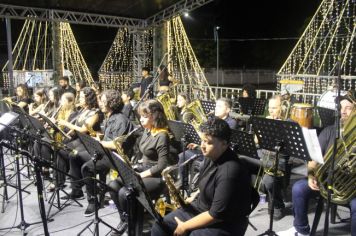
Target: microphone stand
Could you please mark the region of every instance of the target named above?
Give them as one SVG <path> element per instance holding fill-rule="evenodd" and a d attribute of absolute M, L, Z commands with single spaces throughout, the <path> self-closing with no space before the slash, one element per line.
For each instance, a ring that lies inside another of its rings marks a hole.
<path fill-rule="evenodd" d="M 330 158 L 331 158 L 331 164 L 329 168 L 327 180 L 328 185 L 327 192 L 327 197 L 326 208 L 324 225 L 324 229 L 323 236 L 327 236 L 328 235 L 329 225 L 329 214 L 331 202 L 331 197 L 333 188 L 334 168 L 335 162 L 335 158 L 337 151 L 337 144 L 340 137 L 340 129 L 341 131 L 340 122 L 340 118 L 341 106 L 340 102 L 341 84 L 341 59 L 339 56 L 338 60 L 337 65 L 338 72 L 336 84 L 337 86 L 335 104 L 336 109 L 335 110 L 335 126 L 336 130 L 335 131 L 336 133 L 333 146 L 333 152 Z"/>
<path fill-rule="evenodd" d="M 158 72 L 157 70 L 154 78 L 150 84 L 149 84 L 144 93 L 140 99 L 135 105 L 133 108 L 133 111 L 137 110 L 138 106 L 142 103 L 145 98 L 150 91 L 153 91 L 153 87 L 162 72 L 163 71 Z M 165 58 L 167 57 L 168 53 L 165 53 L 163 57 L 160 62 L 159 67 L 161 66 Z M 136 117 L 138 121 L 139 119 L 137 112 L 134 112 L 134 113 Z M 141 123 L 139 121 L 140 126 L 143 128 Z M 165 69 L 166 71 L 166 68 Z"/>

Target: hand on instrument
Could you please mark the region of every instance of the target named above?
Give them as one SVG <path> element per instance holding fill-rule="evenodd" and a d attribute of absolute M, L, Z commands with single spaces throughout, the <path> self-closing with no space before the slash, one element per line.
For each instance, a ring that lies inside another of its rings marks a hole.
<path fill-rule="evenodd" d="M 174 232 L 174 236 L 181 236 L 186 235 L 187 231 L 184 226 L 185 226 L 183 221 L 181 221 L 178 217 L 174 217 L 175 221 L 177 222 L 177 226 Z"/>
<path fill-rule="evenodd" d="M 308 176 L 308 185 L 311 189 L 315 191 L 319 191 L 319 188 L 317 180 L 314 176 Z"/>
<path fill-rule="evenodd" d="M 189 143 L 187 146 L 187 148 L 191 150 L 196 149 L 199 145 L 193 143 Z"/>

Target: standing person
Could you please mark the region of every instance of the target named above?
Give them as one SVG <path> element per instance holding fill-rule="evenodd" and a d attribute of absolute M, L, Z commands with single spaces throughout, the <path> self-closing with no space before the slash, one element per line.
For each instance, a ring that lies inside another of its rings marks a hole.
<path fill-rule="evenodd" d="M 152 83 L 153 79 L 149 72 L 150 72 L 149 68 L 147 67 L 143 67 L 142 70 L 142 78 L 140 86 L 140 97 L 141 99 L 150 84 Z M 146 98 L 144 99 L 152 99 L 153 97 L 153 86 L 151 90 L 152 91 L 149 91 Z"/>
<path fill-rule="evenodd" d="M 285 231 L 278 232 L 277 234 L 281 236 L 300 236 L 309 235 L 310 231 L 310 228 L 308 220 L 308 208 L 309 200 L 318 196 L 320 196 L 318 180 L 315 175 L 317 168 L 319 164 L 314 161 L 310 161 L 308 164 L 308 178 L 297 181 L 292 188 L 292 197 L 294 218 L 293 227 Z M 340 121 L 342 130 L 345 123 L 353 115 L 355 115 L 354 111 L 355 109 L 355 100 L 354 95 L 350 94 L 341 97 L 340 101 L 341 109 L 341 116 Z M 336 135 L 336 129 L 335 125 L 325 127 L 319 136 L 319 141 L 323 155 L 325 155 L 330 148 L 332 148 Z M 349 203 L 351 212 L 351 235 L 356 236 L 356 199 L 355 195 Z"/>
<path fill-rule="evenodd" d="M 69 81 L 69 77 L 67 76 L 62 76 L 64 77 L 60 77 L 59 81 L 60 89 L 60 95 L 62 95 L 64 93 L 68 92 L 73 93 L 74 97 L 76 94 L 76 90 L 72 87 L 70 86 Z"/>
<path fill-rule="evenodd" d="M 199 179 L 199 189 L 197 193 L 193 194 L 191 199 L 187 200 L 192 203 L 186 207 L 179 208 L 165 216 L 163 220 L 164 230 L 156 223 L 152 226 L 151 236 L 182 235 L 201 236 L 205 235 L 214 236 L 222 235 L 241 236 L 245 233 L 248 223 L 247 217 L 251 211 L 252 195 L 252 188 L 250 185 L 250 176 L 248 172 L 236 155 L 229 147 L 231 130 L 226 122 L 214 116 L 200 126 L 201 140 L 201 149 L 205 158 Z M 199 194 L 197 198 L 192 199 Z"/>
<path fill-rule="evenodd" d="M 140 122 L 145 129 L 139 143 L 139 149 L 143 156 L 142 163 L 137 169 L 138 172 L 141 177 L 149 195 L 153 199 L 157 199 L 160 195 L 165 187 L 164 181 L 162 179 L 161 172 L 167 167 L 175 162 L 177 158 L 172 152 L 170 145 L 170 140 L 167 121 L 162 105 L 157 100 L 148 100 L 140 104 L 138 111 L 140 115 Z M 124 186 L 120 178 L 111 182 L 110 183 L 110 187 L 116 191 L 109 192 L 118 209 L 121 221 L 117 228 L 118 231 L 122 233 L 127 229 L 127 222 L 124 214 L 127 210 L 126 195 L 128 191 Z M 114 233 L 111 235 L 119 235 Z"/>
<path fill-rule="evenodd" d="M 159 79 L 158 88 L 159 94 L 162 94 L 168 92 L 170 87 L 172 83 L 176 83 L 177 81 L 172 77 L 168 71 L 168 70 L 167 66 L 163 65 L 160 65 L 157 70 L 158 70 L 159 75 Z"/>

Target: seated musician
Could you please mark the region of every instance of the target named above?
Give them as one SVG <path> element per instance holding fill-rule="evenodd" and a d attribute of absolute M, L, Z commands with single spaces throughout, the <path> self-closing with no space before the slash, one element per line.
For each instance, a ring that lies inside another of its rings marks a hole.
<path fill-rule="evenodd" d="M 229 147 L 229 143 L 231 134 L 231 130 L 226 122 L 219 118 L 213 117 L 200 126 L 201 140 L 201 149 L 205 158 L 204 163 L 201 169 L 201 174 L 199 180 L 199 194 L 197 198 L 193 200 L 193 194 L 191 199 L 187 200 L 190 204 L 185 207 L 180 208 L 166 215 L 163 220 L 163 228 L 156 223 L 152 226 L 151 236 L 171 235 L 189 235 L 193 236 L 202 235 L 226 235 L 241 236 L 245 233 L 248 223 L 247 217 L 250 213 L 251 199 L 250 175 L 236 155 Z"/>
<path fill-rule="evenodd" d="M 123 103 L 123 107 L 121 113 L 125 115 L 125 116 L 129 118 L 129 120 L 134 121 L 135 121 L 135 115 L 133 109 L 133 105 L 132 107 L 131 101 L 134 97 L 134 93 L 133 90 L 129 89 L 130 90 L 123 91 L 121 97 Z"/>
<path fill-rule="evenodd" d="M 75 82 L 76 97 L 75 102 L 77 110 L 79 110 L 82 108 L 79 105 L 79 100 L 80 92 L 83 88 L 87 87 L 86 82 L 85 80 L 79 80 Z"/>
<path fill-rule="evenodd" d="M 53 117 L 58 109 L 59 107 L 60 100 L 61 98 L 60 91 L 58 88 L 54 87 L 48 91 L 48 97 L 49 101 L 45 108 L 43 109 L 42 113 L 48 117 Z"/>
<path fill-rule="evenodd" d="M 242 89 L 242 97 L 245 98 L 256 98 L 256 90 L 255 86 L 254 86 L 251 84 L 248 83 L 244 85 Z"/>
<path fill-rule="evenodd" d="M 169 135 L 167 120 L 162 106 L 157 100 L 148 100 L 139 105 L 138 112 L 141 115 L 140 122 L 145 129 L 139 143 L 139 151 L 143 154 L 142 163 L 137 169 L 137 170 L 142 178 L 148 192 L 148 193 L 152 199 L 157 199 L 165 188 L 165 185 L 160 173 L 168 166 L 176 163 L 177 156 L 171 149 L 171 141 Z M 121 221 L 117 228 L 120 233 L 123 233 L 127 228 L 127 221 L 123 214 L 127 210 L 126 201 L 126 197 L 127 189 L 123 185 L 119 177 L 117 180 L 110 182 L 110 187 L 117 190 L 114 192 L 109 192 L 118 209 Z M 113 233 L 111 235 L 117 235 L 119 234 Z"/>
<path fill-rule="evenodd" d="M 285 231 L 278 232 L 278 235 L 283 236 L 300 236 L 309 235 L 310 231 L 310 227 L 308 221 L 308 204 L 310 199 L 320 196 L 318 180 L 315 175 L 318 164 L 314 161 L 310 161 L 308 164 L 308 178 L 297 181 L 292 188 L 293 214 L 294 216 L 293 227 Z M 341 119 L 340 117 L 341 130 L 343 130 L 343 126 L 347 120 L 351 118 L 351 116 L 355 114 L 356 103 L 353 94 L 343 96 L 340 100 L 341 108 Z M 324 157 L 328 150 L 332 149 L 336 134 L 336 128 L 334 124 L 323 129 L 319 136 L 319 141 Z M 349 203 L 351 211 L 351 235 L 356 236 L 356 196 L 353 196 Z"/>
<path fill-rule="evenodd" d="M 226 98 L 220 98 L 216 101 L 215 112 L 215 116 L 226 121 L 231 129 L 235 129 L 237 125 L 237 121 L 229 116 L 230 110 L 231 112 L 232 103 L 230 99 Z M 201 154 L 201 152 L 199 149 L 199 144 L 189 143 L 187 146 L 188 150 L 184 152 L 186 153 L 185 154 L 181 153 L 179 155 L 179 161 L 178 163 L 180 164 L 184 162 L 189 159 L 196 154 Z M 182 176 L 182 172 L 183 170 L 181 168 L 180 172 L 180 176 Z M 202 156 L 199 160 L 198 158 L 197 161 L 201 161 L 203 160 Z"/>
<path fill-rule="evenodd" d="M 23 108 L 25 112 L 29 112 L 29 104 L 33 103 L 32 102 L 32 99 L 30 98 L 28 89 L 27 85 L 23 84 L 19 84 L 16 88 L 16 97 L 10 98 L 8 99 L 12 100 L 10 101 L 16 103 L 19 107 Z"/>
<path fill-rule="evenodd" d="M 67 76 L 64 76 L 60 77 L 58 81 L 60 88 L 60 95 L 61 95 L 67 92 L 73 93 L 74 97 L 76 94 L 76 89 L 70 86 L 69 77 Z"/>
<path fill-rule="evenodd" d="M 33 116 L 34 115 L 39 112 L 43 111 L 47 102 L 47 96 L 44 90 L 45 89 L 39 89 L 34 93 L 33 97 L 34 102 L 30 104 L 29 105 L 29 114 Z"/>
<path fill-rule="evenodd" d="M 181 93 L 177 95 L 177 99 L 176 114 L 177 120 L 187 123 L 190 123 L 194 117 L 194 115 L 187 107 L 187 106 L 190 102 L 190 100 L 187 94 L 183 93 Z"/>
<path fill-rule="evenodd" d="M 99 102 L 100 109 L 103 113 L 105 118 L 103 122 L 103 140 L 100 142 L 104 148 L 116 150 L 116 146 L 113 139 L 127 134 L 134 129 L 134 127 L 127 117 L 120 112 L 123 105 L 121 98 L 121 94 L 115 90 L 106 90 L 101 94 Z M 70 160 L 70 168 L 77 180 L 83 178 L 85 183 L 87 192 L 88 206 L 83 216 L 90 216 L 94 214 L 95 210 L 95 198 L 93 198 L 94 189 L 93 188 L 94 168 L 94 164 L 92 160 L 92 156 L 86 151 L 80 151 L 76 156 Z M 105 176 L 109 173 L 110 169 L 115 169 L 115 168 L 108 157 L 105 156 L 96 162 L 96 172 L 101 176 Z M 81 183 L 74 185 L 72 183 L 72 193 L 73 197 L 82 196 Z M 130 147 L 131 149 L 130 142 L 131 140 L 127 140 L 123 148 L 126 155 Z"/>

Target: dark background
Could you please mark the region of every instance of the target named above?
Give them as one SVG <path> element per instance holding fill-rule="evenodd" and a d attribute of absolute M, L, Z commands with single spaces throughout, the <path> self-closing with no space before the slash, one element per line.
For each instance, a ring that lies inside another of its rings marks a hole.
<path fill-rule="evenodd" d="M 281 66 L 291 51 L 322 0 L 296 0 L 248 1 L 226 0 L 217 0 L 190 13 L 189 18 L 182 17 L 187 33 L 201 66 L 207 68 L 216 66 L 216 43 L 214 39 L 214 26 L 220 26 L 219 34 L 220 44 L 220 68 L 270 69 L 278 70 Z M 92 73 L 96 74 L 102 63 L 114 39 L 116 32 L 115 28 L 98 27 L 77 25 L 72 24 L 72 28 L 83 55 Z M 0 63 L 1 69 L 7 60 L 5 20 L 0 19 Z M 12 20 L 12 26 L 13 46 L 16 41 L 24 21 Z"/>

